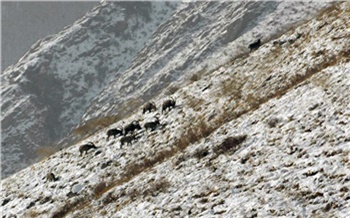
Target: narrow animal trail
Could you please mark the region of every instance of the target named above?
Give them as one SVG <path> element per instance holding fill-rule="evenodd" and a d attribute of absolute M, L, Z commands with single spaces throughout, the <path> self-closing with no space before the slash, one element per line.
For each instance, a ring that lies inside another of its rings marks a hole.
<path fill-rule="evenodd" d="M 266 43 L 260 48 L 264 50 L 263 52 L 255 51 L 249 55 L 237 61 L 233 61 L 232 64 L 213 72 L 214 75 L 220 75 L 220 79 L 224 84 L 226 76 L 232 76 L 230 69 L 234 69 L 235 73 L 236 82 L 242 82 L 239 86 L 239 90 L 231 90 L 221 94 L 225 94 L 219 98 L 227 98 L 239 103 L 228 112 L 225 108 L 215 119 L 208 122 L 195 125 L 186 125 L 186 120 L 200 120 L 204 117 L 210 116 L 210 112 L 204 109 L 201 113 L 189 114 L 185 114 L 179 122 L 183 123 L 182 127 L 184 130 L 180 138 L 191 138 L 185 142 L 175 141 L 169 150 L 166 145 L 168 142 L 163 145 L 158 145 L 158 147 L 166 149 L 159 150 L 155 156 L 146 158 L 139 163 L 134 165 L 130 165 L 126 167 L 120 177 L 111 183 L 103 187 L 94 195 L 75 205 L 66 208 L 64 214 L 60 213 L 60 216 L 68 214 L 72 211 L 78 210 L 83 211 L 90 207 L 93 201 L 112 202 L 117 196 L 108 192 L 118 186 L 122 186 L 158 165 L 167 161 L 181 152 L 182 152 L 189 146 L 207 137 L 217 129 L 229 122 L 242 116 L 255 111 L 264 104 L 273 99 L 281 97 L 302 84 L 306 82 L 326 68 L 348 61 L 349 49 L 345 46 L 348 42 L 342 42 L 340 46 L 336 39 L 329 42 L 323 38 L 324 32 L 316 34 L 312 31 L 308 32 L 308 22 L 295 30 L 294 32 L 303 31 L 303 36 L 288 47 L 283 48 L 276 46 L 276 39 Z M 329 25 L 338 32 L 341 33 L 346 27 L 340 25 L 335 22 L 339 12 L 335 6 L 332 13 L 326 13 L 334 16 L 328 18 Z M 315 46 L 314 41 L 318 41 L 318 43 L 334 43 L 338 45 L 335 51 L 314 52 L 319 48 L 309 48 Z M 184 107 L 189 107 L 194 98 L 190 97 L 195 94 L 193 92 L 189 93 L 183 90 L 178 91 L 177 98 L 182 100 Z M 300 59 L 301 63 L 288 62 L 295 55 L 310 55 L 306 53 L 310 53 L 316 60 L 309 63 L 303 63 L 304 60 Z M 207 83 L 211 80 L 211 74 L 209 76 L 186 88 L 188 90 L 201 90 L 194 87 L 202 82 Z M 278 68 L 283 69 L 287 68 L 293 71 L 288 74 L 279 74 Z M 244 93 L 232 100 L 232 91 L 238 91 Z M 241 70 L 250 72 L 254 77 L 237 73 Z M 119 210 L 130 202 L 124 202 L 118 205 Z M 279 63 L 287 63 L 273 70 Z M 193 129 L 202 129 L 195 133 L 190 131 Z M 222 108 L 228 107 L 227 103 L 223 103 Z M 321 14 L 318 18 L 320 21 L 324 19 Z M 292 38 L 294 33 L 290 35 L 282 36 Z M 270 68 L 267 72 L 262 72 L 261 70 Z M 284 38 L 279 38 L 277 42 L 284 40 Z M 263 53 L 264 57 L 258 57 Z M 285 61 L 280 62 L 279 58 Z M 205 98 L 201 100 L 205 103 Z M 206 106 L 212 102 L 207 102 Z"/>

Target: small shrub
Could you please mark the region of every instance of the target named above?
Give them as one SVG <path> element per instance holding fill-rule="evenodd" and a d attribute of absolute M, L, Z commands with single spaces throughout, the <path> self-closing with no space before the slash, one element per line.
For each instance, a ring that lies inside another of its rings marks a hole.
<path fill-rule="evenodd" d="M 222 143 L 217 146 L 215 146 L 213 150 L 217 155 L 222 154 L 228 152 L 234 152 L 238 150 L 241 143 L 246 140 L 247 136 L 248 135 L 240 135 L 242 136 L 229 137 L 225 139 Z"/>
<path fill-rule="evenodd" d="M 64 206 L 60 208 L 57 208 L 56 212 L 55 210 L 51 217 L 54 218 L 56 218 L 65 217 L 67 213 L 68 213 L 78 205 L 80 201 L 75 201 L 73 202 L 69 200 L 67 201 L 66 201 Z M 82 202 L 84 202 L 83 199 Z"/>
<path fill-rule="evenodd" d="M 247 155 L 243 156 L 240 160 L 241 164 L 245 164 L 249 159 L 249 157 L 250 156 Z"/>
<path fill-rule="evenodd" d="M 203 149 L 204 148 L 200 149 L 195 150 L 195 151 L 192 156 L 195 158 L 199 159 L 198 160 L 203 158 L 209 155 L 209 153 L 208 149 L 205 148 Z"/>
<path fill-rule="evenodd" d="M 39 217 L 40 213 L 38 213 L 38 211 L 34 209 L 32 209 L 28 212 L 28 216 L 32 218 Z"/>
<path fill-rule="evenodd" d="M 104 209 L 100 211 L 100 213 L 102 216 L 106 216 L 107 215 L 107 211 Z"/>
<path fill-rule="evenodd" d="M 193 82 L 200 80 L 199 79 L 199 75 L 197 74 L 192 74 L 191 78 L 190 76 L 190 81 Z"/>
<path fill-rule="evenodd" d="M 173 165 L 175 167 L 179 166 L 180 164 L 181 163 L 187 159 L 188 157 L 186 155 L 182 154 L 174 160 Z"/>
<path fill-rule="evenodd" d="M 272 118 L 271 118 L 267 121 L 267 125 L 271 128 L 275 128 L 279 122 L 279 119 L 274 117 Z"/>
<path fill-rule="evenodd" d="M 197 111 L 197 112 L 201 110 L 201 106 L 206 102 L 204 100 L 200 98 L 192 97 L 190 101 L 189 101 L 187 105 L 195 111 Z"/>
<path fill-rule="evenodd" d="M 316 84 L 315 85 L 325 89 L 328 89 L 329 88 L 328 81 L 329 79 L 327 75 L 323 74 L 320 74 L 316 76 L 315 79 L 312 80 L 312 83 Z"/>
<path fill-rule="evenodd" d="M 105 206 L 109 204 L 117 199 L 116 195 L 115 197 L 111 192 L 109 193 L 105 196 L 103 198 L 101 201 L 102 201 L 102 205 Z"/>
<path fill-rule="evenodd" d="M 7 199 L 4 199 L 1 205 L 2 206 L 4 206 L 12 200 L 9 198 L 5 198 Z"/>
<path fill-rule="evenodd" d="M 103 206 L 105 206 L 113 201 L 116 201 L 119 197 L 124 197 L 124 200 L 119 204 L 118 204 L 116 209 L 119 210 L 124 206 L 130 203 L 130 201 L 134 201 L 138 198 L 147 198 L 147 196 L 155 196 L 159 194 L 161 192 L 165 192 L 170 186 L 170 182 L 164 177 L 156 181 L 153 180 L 148 182 L 145 186 L 130 188 L 127 190 L 123 190 L 116 195 L 112 195 L 111 193 L 108 193 L 108 195 L 104 197 L 103 202 Z"/>
<path fill-rule="evenodd" d="M 204 117 L 200 118 L 200 121 L 197 128 L 198 128 L 200 138 L 205 138 L 209 136 L 216 128 L 217 127 L 213 124 L 210 126 L 209 127 L 205 121 L 204 122 Z"/>
<path fill-rule="evenodd" d="M 104 193 L 107 187 L 107 184 L 105 182 L 101 182 L 94 187 L 94 191 L 95 195 L 99 195 L 100 193 Z"/>
<path fill-rule="evenodd" d="M 150 196 L 150 195 L 154 196 L 161 192 L 165 192 L 168 188 L 169 186 L 170 188 L 170 183 L 167 179 L 163 177 L 160 180 L 152 182 L 149 184 L 149 188 L 148 188 L 144 190 L 140 190 L 140 195 L 144 196 L 142 197 Z"/>
<path fill-rule="evenodd" d="M 256 94 L 251 93 L 247 95 L 245 101 L 246 105 L 248 105 L 249 109 L 253 109 L 257 107 L 258 107 L 261 102 L 261 99 L 260 101 L 258 96 L 256 96 Z"/>

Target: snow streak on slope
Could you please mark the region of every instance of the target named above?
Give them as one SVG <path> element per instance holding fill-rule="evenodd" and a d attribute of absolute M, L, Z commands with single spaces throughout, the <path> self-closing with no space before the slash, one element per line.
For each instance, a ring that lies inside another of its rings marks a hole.
<path fill-rule="evenodd" d="M 80 122 L 81 117 L 93 98 L 107 85 L 129 67 L 133 58 L 144 45 L 155 29 L 172 14 L 176 7 L 177 3 L 152 2 L 119 2 L 111 3 L 103 2 L 81 19 L 61 32 L 38 41 L 21 59 L 17 64 L 8 68 L 1 76 L 2 84 L 1 88 L 2 98 L 2 177 L 7 176 L 21 169 L 37 158 L 36 149 L 41 146 L 51 146 L 63 137 L 76 125 Z"/>
<path fill-rule="evenodd" d="M 349 217 L 350 153 L 349 144 L 350 122 L 349 91 L 350 85 L 350 62 L 349 55 L 350 33 L 348 22 L 350 3 L 337 3 L 321 15 L 278 38 L 263 45 L 258 50 L 224 65 L 210 74 L 175 92 L 173 96 L 177 99 L 177 106 L 169 112 L 159 115 L 161 125 L 153 132 L 142 129 L 136 132 L 137 139 L 130 145 L 121 146 L 119 138 L 106 140 L 106 130 L 139 118 L 142 124 L 152 119 L 160 110 L 142 115 L 141 109 L 134 115 L 97 132 L 83 142 L 94 141 L 99 148 L 80 157 L 78 144 L 57 153 L 49 158 L 2 181 L 4 192 L 1 192 L 2 211 L 6 211 L 5 218 L 15 214 L 21 216 L 44 217 L 116 217 L 196 217 L 200 216 L 213 217 L 307 217 L 311 216 Z M 50 171 L 59 177 L 57 181 L 48 181 L 43 178 Z M 163 99 L 155 98 L 156 105 L 160 105 Z"/>

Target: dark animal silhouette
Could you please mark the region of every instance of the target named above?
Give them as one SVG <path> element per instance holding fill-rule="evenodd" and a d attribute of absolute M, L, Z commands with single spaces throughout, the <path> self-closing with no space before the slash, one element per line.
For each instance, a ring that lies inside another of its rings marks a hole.
<path fill-rule="evenodd" d="M 106 141 L 108 141 L 110 136 L 114 136 L 115 139 L 117 135 L 123 135 L 123 131 L 122 128 L 118 129 L 119 128 L 115 128 L 113 129 L 109 129 L 107 132 L 107 137 Z"/>
<path fill-rule="evenodd" d="M 85 151 L 85 155 L 88 151 L 88 150 L 93 149 L 97 149 L 97 148 L 94 144 L 93 142 L 89 142 L 88 144 L 81 145 L 79 148 L 80 155 L 84 154 Z"/>
<path fill-rule="evenodd" d="M 126 136 L 129 132 L 133 133 L 137 128 L 138 130 L 142 129 L 138 121 L 133 121 L 133 122 L 129 124 L 124 127 L 124 136 Z"/>
<path fill-rule="evenodd" d="M 153 110 L 157 110 L 156 106 L 154 102 L 147 102 L 143 107 L 143 113 L 144 115 L 147 111 L 150 112 Z"/>
<path fill-rule="evenodd" d="M 168 109 L 168 107 L 170 111 L 170 109 L 175 107 L 176 102 L 172 97 L 171 99 L 165 100 L 162 105 L 162 113 Z"/>
<path fill-rule="evenodd" d="M 131 142 L 135 139 L 136 139 L 135 135 L 127 135 L 129 136 L 124 136 L 120 139 L 121 145 L 121 149 L 122 147 L 125 143 L 128 144 L 126 145 L 131 144 Z"/>
<path fill-rule="evenodd" d="M 144 124 L 144 129 L 145 127 L 146 131 L 149 129 L 151 129 L 151 131 L 154 131 L 159 124 L 160 126 L 160 123 L 158 117 L 156 117 L 156 120 L 151 122 L 148 122 Z"/>
<path fill-rule="evenodd" d="M 249 45 L 250 52 L 251 52 L 257 49 L 261 46 L 261 39 L 258 39 L 258 40 L 250 44 Z"/>
<path fill-rule="evenodd" d="M 51 181 L 49 182 L 53 181 L 57 181 L 58 179 L 52 172 L 50 173 L 49 173 L 45 176 L 46 180 L 47 181 Z"/>

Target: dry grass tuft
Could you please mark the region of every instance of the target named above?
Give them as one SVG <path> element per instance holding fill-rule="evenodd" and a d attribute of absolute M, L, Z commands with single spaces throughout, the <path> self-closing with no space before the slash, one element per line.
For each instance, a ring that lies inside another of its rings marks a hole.
<path fill-rule="evenodd" d="M 179 90 L 180 87 L 176 85 L 170 85 L 166 90 L 164 93 L 164 94 L 169 96 L 174 94 L 175 92 Z"/>
<path fill-rule="evenodd" d="M 119 115 L 113 115 L 115 116 L 100 117 L 92 119 L 88 121 L 74 130 L 74 134 L 77 135 L 79 135 L 81 137 L 86 136 L 93 133 L 99 129 L 106 127 L 114 123 L 119 121 L 121 118 L 121 116 Z"/>
<path fill-rule="evenodd" d="M 190 81 L 193 82 L 200 80 L 204 76 L 207 74 L 208 74 L 208 70 L 205 68 L 202 69 L 192 74 L 190 78 Z"/>
<path fill-rule="evenodd" d="M 101 182 L 94 187 L 94 191 L 95 195 L 99 194 L 104 193 L 107 187 L 108 187 L 106 183 L 105 182 Z"/>
<path fill-rule="evenodd" d="M 180 156 L 176 158 L 173 162 L 173 166 L 174 168 L 178 168 L 179 165 L 188 158 L 188 156 L 183 154 L 180 155 Z"/>
<path fill-rule="evenodd" d="M 203 99 L 192 96 L 190 97 L 192 97 L 189 101 L 187 105 L 189 105 L 187 106 L 193 109 L 193 110 L 198 112 L 198 111 L 202 110 L 202 105 L 203 105 L 205 101 Z"/>
<path fill-rule="evenodd" d="M 37 156 L 41 159 L 39 160 L 43 160 L 43 159 L 48 157 L 55 153 L 59 150 L 55 145 L 51 146 L 46 146 L 37 148 L 35 152 L 36 152 Z"/>
<path fill-rule="evenodd" d="M 67 213 L 78 205 L 78 202 L 71 203 L 69 200 L 65 202 L 65 206 L 61 208 L 60 208 L 52 214 L 52 218 L 57 218 L 64 217 Z"/>
<path fill-rule="evenodd" d="M 31 209 L 27 214 L 28 217 L 33 218 L 39 217 L 40 213 L 38 213 L 38 211 L 34 209 Z"/>
<path fill-rule="evenodd" d="M 201 77 L 197 74 L 192 74 L 191 78 L 190 76 L 190 81 L 193 82 L 198 81 L 200 78 Z"/>
<path fill-rule="evenodd" d="M 196 149 L 194 153 L 192 154 L 192 158 L 193 157 L 199 160 L 209 155 L 209 150 L 206 148 L 199 148 L 201 149 Z"/>
<path fill-rule="evenodd" d="M 145 102 L 141 99 L 129 99 L 128 101 L 123 104 L 124 105 L 120 107 L 118 111 L 119 112 L 118 114 L 104 117 L 97 117 L 87 121 L 87 122 L 76 128 L 73 132 L 74 135 L 79 136 L 79 138 L 83 138 L 90 135 L 94 133 L 98 130 L 102 128 L 104 128 L 125 118 L 129 116 L 142 106 L 142 104 Z"/>
<path fill-rule="evenodd" d="M 126 205 L 132 201 L 134 201 L 139 198 L 143 198 L 149 196 L 155 196 L 162 192 L 165 192 L 170 186 L 170 182 L 164 177 L 156 181 L 152 180 L 147 183 L 146 186 L 132 188 L 128 189 L 124 189 L 117 193 L 113 193 L 111 192 L 106 195 L 102 200 L 102 203 L 103 207 L 107 205 L 112 202 L 114 202 L 123 197 L 124 199 L 121 203 L 117 205 L 117 210 L 119 210 L 125 205 Z"/>
<path fill-rule="evenodd" d="M 118 198 L 119 197 L 115 195 L 111 192 L 110 192 L 105 196 L 103 197 L 102 201 L 102 205 L 105 206 L 111 203 L 112 202 L 116 201 Z"/>
<path fill-rule="evenodd" d="M 153 196 L 157 195 L 162 192 L 164 192 L 169 188 L 171 184 L 170 183 L 167 179 L 163 177 L 157 181 L 152 181 L 154 182 L 149 183 L 148 187 L 145 189 L 140 188 L 138 191 L 137 195 L 140 196 L 146 197 L 147 196 Z"/>
<path fill-rule="evenodd" d="M 274 117 L 270 118 L 269 118 L 267 122 L 267 124 L 269 127 L 270 128 L 275 128 L 279 122 L 280 120 L 278 118 Z"/>
<path fill-rule="evenodd" d="M 235 78 L 229 79 L 225 81 L 222 83 L 220 95 L 225 96 L 229 96 L 233 99 L 238 99 L 242 98 L 242 88 L 244 84 L 244 82 L 243 78 L 239 78 L 237 75 Z"/>
<path fill-rule="evenodd" d="M 174 146 L 178 148 L 177 150 L 181 150 L 186 148 L 189 145 L 197 141 L 199 138 L 198 134 L 193 129 L 189 129 L 186 133 L 185 135 L 178 139 L 174 142 Z"/>

